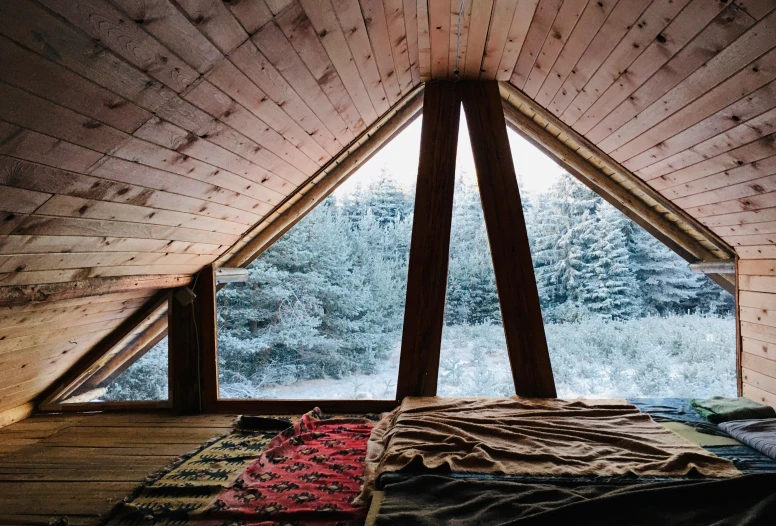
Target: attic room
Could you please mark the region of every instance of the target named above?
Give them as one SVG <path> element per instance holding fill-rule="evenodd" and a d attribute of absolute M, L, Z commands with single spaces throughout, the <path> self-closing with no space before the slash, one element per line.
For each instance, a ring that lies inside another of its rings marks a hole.
<path fill-rule="evenodd" d="M 776 173 L 776 0 L 5 0 L 0 9 L 0 525 L 261 524 L 347 525 L 540 524 L 696 525 L 776 523 Z"/>

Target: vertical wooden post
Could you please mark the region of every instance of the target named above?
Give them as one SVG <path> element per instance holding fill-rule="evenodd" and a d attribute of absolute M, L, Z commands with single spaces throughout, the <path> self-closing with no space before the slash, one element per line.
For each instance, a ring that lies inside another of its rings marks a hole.
<path fill-rule="evenodd" d="M 457 143 L 460 114 L 460 100 L 456 83 L 434 82 L 425 86 L 421 143 L 408 273 L 407 291 L 397 392 L 397 400 L 409 396 L 432 396 L 436 394 L 448 272 L 450 235 L 452 217 Z"/>
<path fill-rule="evenodd" d="M 735 281 L 734 300 L 736 333 L 736 372 L 737 396 L 743 397 L 743 381 L 742 360 L 743 346 L 742 342 L 741 325 L 740 296 L 740 259 L 737 254 L 735 257 Z"/>
<path fill-rule="evenodd" d="M 197 295 L 197 301 L 195 301 L 195 312 L 200 342 L 200 393 L 203 409 L 206 413 L 218 402 L 217 334 L 216 281 L 215 267 L 211 264 L 200 271 L 194 290 Z"/>
<path fill-rule="evenodd" d="M 181 295 L 177 292 L 185 289 L 179 289 L 169 298 L 168 321 L 168 363 L 169 393 L 175 412 L 181 414 L 195 414 L 201 412 L 201 406 L 199 380 L 199 353 L 196 332 L 194 328 L 194 307 L 193 302 L 183 305 L 181 301 Z"/>
<path fill-rule="evenodd" d="M 528 397 L 556 397 L 556 392 L 546 339 L 526 228 L 498 85 L 496 81 L 461 82 L 459 88 L 467 121 L 493 263 L 508 351 L 516 394 Z"/>
<path fill-rule="evenodd" d="M 181 302 L 181 296 L 177 292 L 172 294 L 169 305 L 168 333 L 169 371 L 170 393 L 174 411 L 180 414 L 199 414 L 217 399 L 216 337 L 215 270 L 213 265 L 208 265 L 196 276 L 193 291 L 196 297 L 186 305 Z"/>

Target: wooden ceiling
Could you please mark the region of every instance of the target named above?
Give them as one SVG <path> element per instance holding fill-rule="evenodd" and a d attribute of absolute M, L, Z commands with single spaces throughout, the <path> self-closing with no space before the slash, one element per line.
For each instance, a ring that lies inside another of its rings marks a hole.
<path fill-rule="evenodd" d="M 245 244 L 244 238 L 276 217 L 278 210 L 386 115 L 413 96 L 423 81 L 462 78 L 505 80 L 736 249 L 741 257 L 776 257 L 776 117 L 776 0 L 659 0 L 464 0 L 430 0 L 18 0 L 0 3 L 0 291 L 22 296 L 34 288 L 36 302 L 4 308 L 0 321 L 0 411 L 31 401 L 91 348 L 152 297 L 165 276 L 178 283 L 213 260 L 225 261 Z M 40 286 L 83 287 L 128 279 L 152 284 L 130 292 L 116 284 L 111 294 L 43 302 Z"/>

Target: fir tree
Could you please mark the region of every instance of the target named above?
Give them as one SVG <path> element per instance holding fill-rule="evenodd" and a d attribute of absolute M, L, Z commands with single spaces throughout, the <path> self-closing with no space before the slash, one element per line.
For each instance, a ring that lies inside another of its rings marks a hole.
<path fill-rule="evenodd" d="M 598 196 L 572 179 L 570 175 L 565 174 L 557 181 L 541 204 L 543 208 L 537 214 L 538 238 L 536 242 L 537 281 L 545 304 L 548 319 L 566 319 L 577 317 L 584 308 L 582 293 L 582 285 L 593 276 L 588 266 L 591 257 L 590 250 L 597 236 L 597 211 L 602 201 Z"/>
<path fill-rule="evenodd" d="M 642 314 L 659 314 L 678 313 L 695 310 L 700 306 L 698 293 L 701 287 L 699 276 L 689 270 L 688 263 L 647 232 L 631 222 L 626 232 L 632 262 L 631 267 L 638 280 L 642 302 Z"/>
<path fill-rule="evenodd" d="M 395 247 L 401 245 L 392 237 L 409 236 L 409 228 L 400 222 L 389 222 L 381 226 L 370 210 L 354 223 L 333 198 L 329 198 L 269 249 L 251 265 L 249 283 L 231 285 L 219 294 L 220 339 L 222 371 L 241 381 L 249 379 L 255 383 L 280 382 L 282 378 L 266 378 L 269 370 L 280 371 L 289 378 L 311 378 L 342 375 L 358 371 L 369 372 L 386 352 L 391 339 L 387 337 L 400 327 L 407 258 L 395 257 Z"/>
<path fill-rule="evenodd" d="M 451 231 L 450 258 L 448 273 L 448 285 L 445 320 L 447 324 L 466 323 L 472 324 L 485 323 L 499 323 L 501 319 L 491 253 L 478 189 L 467 181 L 464 173 L 457 178 L 454 199 L 454 207 Z"/>
<path fill-rule="evenodd" d="M 356 221 L 368 212 L 382 225 L 407 219 L 412 214 L 413 200 L 402 190 L 393 174 L 382 168 L 380 178 L 371 182 L 365 187 L 358 186 L 355 193 L 344 202 L 348 215 Z"/>
<path fill-rule="evenodd" d="M 585 280 L 581 287 L 581 299 L 586 308 L 599 315 L 616 319 L 626 319 L 637 315 L 641 306 L 637 296 L 638 282 L 631 268 L 630 255 L 624 230 L 629 220 L 618 211 L 606 203 L 599 208 L 596 235 L 590 247 L 590 260 L 587 265 L 588 270 L 585 274 Z"/>

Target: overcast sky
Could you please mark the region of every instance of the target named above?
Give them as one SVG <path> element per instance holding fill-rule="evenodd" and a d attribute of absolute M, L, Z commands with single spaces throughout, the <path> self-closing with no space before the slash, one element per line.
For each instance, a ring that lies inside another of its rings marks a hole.
<path fill-rule="evenodd" d="M 410 188 L 416 179 L 419 153 L 422 116 L 421 116 L 356 172 L 336 191 L 334 195 L 343 196 L 353 192 L 357 184 L 367 185 L 371 179 L 380 177 L 381 169 L 385 168 L 392 173 L 403 187 Z M 562 172 L 561 168 L 536 148 L 512 131 L 507 130 L 517 173 L 522 176 L 522 191 L 533 193 L 545 192 Z M 474 181 L 475 170 L 465 118 L 462 111 L 460 125 L 457 158 L 457 172 L 463 171 Z"/>

